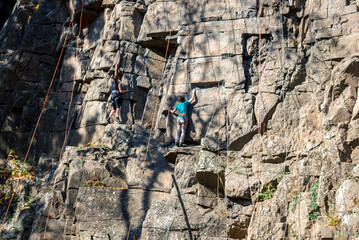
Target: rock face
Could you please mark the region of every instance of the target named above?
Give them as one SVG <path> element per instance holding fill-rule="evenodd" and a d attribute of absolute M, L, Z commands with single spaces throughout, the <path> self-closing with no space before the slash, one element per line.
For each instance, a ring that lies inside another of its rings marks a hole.
<path fill-rule="evenodd" d="M 259 1 L 162 1 L 78 0 L 24 1 L 0 2 L 0 183 L 0 215 L 3 219 L 14 190 L 13 201 L 1 232 L 1 239 L 35 239 L 44 238 L 56 239 L 188 239 L 188 223 L 195 239 L 356 239 L 359 235 L 358 195 L 359 173 L 359 24 L 359 2 L 354 0 L 342 1 L 317 0 L 313 1 L 271 1 L 258 5 Z M 196 89 L 195 102 L 189 108 L 189 123 L 186 140 L 189 145 L 183 148 L 171 148 L 176 134 L 176 117 L 167 111 L 175 107 L 178 96 L 192 97 L 192 89 Z M 106 121 L 112 107 L 110 102 L 111 80 L 117 63 L 122 87 L 131 93 L 121 94 L 120 124 Z M 186 222 L 177 191 L 172 182 L 172 173 L 179 188 L 188 221 Z M 26 164 L 22 163 L 31 142 Z"/>

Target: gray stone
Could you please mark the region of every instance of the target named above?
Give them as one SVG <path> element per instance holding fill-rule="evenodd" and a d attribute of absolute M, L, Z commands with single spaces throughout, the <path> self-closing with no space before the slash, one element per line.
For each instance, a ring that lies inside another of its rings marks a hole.
<path fill-rule="evenodd" d="M 119 48 L 119 41 L 115 40 L 109 40 L 111 41 L 106 41 L 104 45 L 104 51 L 107 52 L 116 52 Z"/>
<path fill-rule="evenodd" d="M 91 81 L 89 88 L 87 91 L 84 101 L 107 101 L 108 97 L 110 93 L 111 88 L 110 81 L 109 79 L 99 79 Z"/>
<path fill-rule="evenodd" d="M 85 238 L 89 238 L 91 235 L 99 238 L 108 237 L 109 232 L 111 238 L 125 238 L 127 234 L 126 222 L 130 220 L 132 211 L 134 206 L 130 202 L 136 201 L 137 195 L 137 190 L 125 190 L 90 188 L 81 188 L 78 194 L 76 206 L 76 216 L 81 216 L 81 219 L 88 219 L 85 221 L 79 221 L 78 226 L 80 231 L 79 235 Z M 134 229 L 141 227 L 142 222 L 145 217 L 147 210 L 143 201 L 138 201 L 133 224 Z M 140 191 L 139 196 L 141 199 L 145 199 L 150 204 L 161 199 L 165 199 L 168 194 L 154 192 Z M 129 235 L 139 237 L 140 231 L 134 231 Z M 100 223 L 105 225 L 99 231 L 98 224 Z"/>
<path fill-rule="evenodd" d="M 340 217 L 346 218 L 349 216 L 345 216 L 347 211 L 348 212 L 355 212 L 359 210 L 357 204 L 357 200 L 356 196 L 358 196 L 358 183 L 356 180 L 348 179 L 349 180 L 344 180 L 342 184 L 338 189 L 338 190 L 336 194 L 336 201 L 337 211 Z M 345 204 L 344 206 L 344 202 L 345 200 Z"/>
<path fill-rule="evenodd" d="M 81 10 L 77 10 L 75 14 L 74 20 L 79 24 L 81 19 L 81 25 L 84 26 L 90 25 L 98 16 L 98 12 L 90 10 L 84 9 L 83 10 L 79 9 Z"/>
<path fill-rule="evenodd" d="M 51 25 L 37 25 L 33 24 L 35 25 L 29 25 L 25 34 L 25 39 L 23 49 L 24 51 L 31 52 L 38 54 L 53 55 L 57 45 L 57 41 L 59 36 L 59 29 Z"/>
<path fill-rule="evenodd" d="M 89 28 L 89 34 L 86 35 L 84 39 L 83 49 L 92 49 L 94 48 L 101 42 L 105 24 L 106 23 L 105 16 L 102 12 L 91 25 Z"/>
<path fill-rule="evenodd" d="M 140 76 L 139 75 L 136 79 L 136 83 L 137 87 L 144 88 L 142 89 L 149 90 L 152 86 L 150 79 L 151 78 Z"/>
<path fill-rule="evenodd" d="M 171 169 L 168 164 L 168 163 L 160 154 L 156 154 L 152 153 L 146 160 L 146 165 L 145 165 L 143 157 L 135 159 L 128 159 L 126 170 L 127 176 L 126 180 L 129 186 L 131 187 L 139 186 L 143 189 L 151 189 L 164 192 L 170 192 L 172 186 Z M 142 173 L 144 167 L 142 179 L 140 181 Z"/>

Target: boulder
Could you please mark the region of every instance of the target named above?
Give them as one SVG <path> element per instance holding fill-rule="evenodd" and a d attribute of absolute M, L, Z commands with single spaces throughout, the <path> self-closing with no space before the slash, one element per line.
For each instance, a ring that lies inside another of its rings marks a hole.
<path fill-rule="evenodd" d="M 56 48 L 58 39 L 60 35 L 60 30 L 61 30 L 60 26 L 46 25 L 40 25 L 30 24 L 27 29 L 24 36 L 24 40 L 23 51 L 30 52 L 38 54 L 53 55 Z"/>
<path fill-rule="evenodd" d="M 104 31 L 104 27 L 106 22 L 105 15 L 102 13 L 99 14 L 99 15 L 89 27 L 88 30 L 89 33 L 85 36 L 84 41 L 83 47 L 85 50 L 88 49 L 92 49 L 96 47 L 102 40 L 102 36 Z"/>
<path fill-rule="evenodd" d="M 86 9 L 93 10 L 98 12 L 102 10 L 102 4 L 103 0 L 84 0 L 83 2 L 79 0 L 73 0 L 70 2 L 70 6 L 71 8 L 75 7 L 76 10 L 78 10 L 82 8 L 82 5 L 84 9 Z"/>
<path fill-rule="evenodd" d="M 90 142 L 98 142 L 102 139 L 105 127 L 106 126 L 100 125 L 96 125 L 92 126 L 80 127 L 75 130 L 72 130 L 70 134 L 70 139 L 69 144 L 73 146 L 76 146 L 80 144 L 86 145 Z"/>
<path fill-rule="evenodd" d="M 114 124 L 108 124 L 105 129 L 104 133 L 104 137 L 102 138 L 101 143 L 110 148 L 119 152 L 125 156 L 131 143 L 131 135 L 129 131 L 125 128 L 122 126 L 118 126 Z"/>
<path fill-rule="evenodd" d="M 250 194 L 254 194 L 254 190 L 258 183 L 257 179 L 253 175 L 250 163 L 247 162 L 246 159 L 241 159 L 239 158 L 234 161 L 230 161 L 226 169 L 225 180 L 226 192 L 227 196 L 231 199 L 240 199 L 251 200 L 253 196 Z"/>
<path fill-rule="evenodd" d="M 119 71 L 123 72 L 132 73 L 133 71 L 137 74 L 136 70 L 135 69 L 135 61 L 136 57 L 134 54 L 130 53 L 124 52 L 120 49 L 120 51 L 117 51 L 117 52 L 114 58 L 114 63 L 118 63 L 119 65 Z"/>
<path fill-rule="evenodd" d="M 143 224 L 143 236 L 149 239 L 158 238 L 164 238 L 168 233 L 168 236 L 183 239 L 188 237 L 187 226 L 182 213 L 181 207 L 176 199 L 168 199 L 159 201 L 152 205 Z M 213 238 L 211 237 L 220 238 L 225 237 L 225 220 L 223 216 L 219 215 L 213 211 L 206 211 L 205 209 L 193 204 L 190 200 L 184 200 L 184 205 L 192 231 L 194 237 L 205 238 Z M 185 233 L 179 233 L 181 232 L 187 232 Z"/>
<path fill-rule="evenodd" d="M 42 132 L 58 132 L 65 131 L 67 115 L 67 111 L 60 109 L 46 109 L 43 113 L 41 119 L 38 130 Z"/>
<path fill-rule="evenodd" d="M 254 111 L 256 119 L 256 120 L 260 125 L 265 124 L 274 112 L 277 105 L 279 101 L 279 97 L 277 95 L 269 93 L 262 92 L 257 95 L 256 98 L 254 106 Z"/>
<path fill-rule="evenodd" d="M 119 41 L 115 40 L 108 40 L 110 41 L 106 41 L 104 44 L 104 51 L 107 52 L 115 52 L 119 49 L 120 43 Z"/>
<path fill-rule="evenodd" d="M 95 101 L 93 102 L 87 102 L 85 107 L 84 105 L 84 108 L 82 118 L 80 125 L 81 127 L 88 126 L 102 124 L 103 124 L 107 123 L 106 118 L 106 103 L 104 102 L 99 102 Z"/>
<path fill-rule="evenodd" d="M 195 177 L 196 170 L 198 169 L 197 161 L 198 161 L 196 156 L 187 155 L 183 154 L 177 155 L 176 162 L 177 160 L 176 165 L 174 170 L 174 174 L 179 188 L 182 189 L 188 188 L 193 186 L 194 184 L 198 183 L 197 179 Z"/>
<path fill-rule="evenodd" d="M 110 238 L 119 239 L 126 238 L 128 231 L 128 227 L 127 223 L 131 220 L 132 212 L 134 209 L 135 205 L 129 203 L 137 203 L 131 231 L 130 237 L 140 237 L 142 223 L 145 217 L 149 205 L 156 201 L 166 198 L 168 194 L 162 193 L 139 190 L 120 190 L 112 189 L 90 188 L 80 188 L 76 201 L 76 205 L 75 216 L 79 217 L 79 220 L 77 224 L 77 235 L 85 238 L 89 238 L 92 236 L 101 239 L 101 238 L 110 236 Z M 99 230 L 98 226 L 101 222 L 101 227 Z M 137 199 L 143 199 L 140 201 Z"/>
<path fill-rule="evenodd" d="M 141 154 L 136 158 L 130 158 L 127 163 L 126 170 L 126 181 L 130 187 L 136 187 L 140 185 L 141 189 L 161 191 L 162 192 L 170 192 L 172 185 L 171 173 L 172 174 L 171 168 L 168 163 L 159 153 L 154 153 L 153 151 L 148 154 L 145 162 L 145 156 Z"/>
<path fill-rule="evenodd" d="M 112 8 L 117 4 L 119 3 L 119 0 L 103 0 L 102 5 L 102 7 L 108 7 Z"/>
<path fill-rule="evenodd" d="M 191 146 L 189 147 L 182 148 L 172 147 L 168 149 L 167 149 L 166 153 L 164 156 L 168 161 L 172 163 L 176 163 L 177 157 L 177 156 L 182 155 L 196 155 L 199 151 L 200 153 L 200 148 L 196 146 Z"/>
<path fill-rule="evenodd" d="M 225 57 L 218 57 L 198 58 L 190 59 L 188 65 L 188 75 L 187 72 L 187 60 L 177 63 L 177 69 L 172 80 L 172 84 L 179 85 L 185 83 L 186 81 L 196 86 L 210 87 L 215 86 L 221 86 L 223 82 L 226 87 L 235 87 L 240 86 L 245 83 L 245 78 L 244 71 L 242 63 L 242 57 L 238 55 L 233 56 Z"/>
<path fill-rule="evenodd" d="M 228 215 L 227 219 L 228 223 L 230 226 L 228 230 L 228 233 L 231 238 L 244 238 L 247 234 L 248 228 L 250 223 L 252 211 L 253 211 L 253 207 L 249 205 L 245 204 L 241 205 L 242 204 L 234 204 L 234 206 L 228 210 L 227 215 Z"/>
<path fill-rule="evenodd" d="M 217 191 L 224 191 L 225 185 L 225 157 L 217 155 L 211 152 L 207 151 L 201 151 L 198 158 L 197 167 L 195 174 L 197 180 L 200 184 L 211 188 L 220 189 Z"/>
<path fill-rule="evenodd" d="M 66 52 L 65 53 L 64 59 L 62 63 L 63 64 L 60 73 L 60 82 L 62 83 L 78 81 L 82 81 L 83 79 L 83 75 L 85 74 L 89 60 L 89 58 L 86 53 L 82 51 L 78 51 L 77 53 L 77 58 L 76 56 L 76 52 L 77 50 L 74 48 L 68 48 Z"/>
<path fill-rule="evenodd" d="M 343 181 L 336 194 L 336 206 L 339 216 L 343 218 L 344 224 L 348 224 L 348 218 L 353 214 L 350 214 L 351 212 L 353 213 L 359 211 L 357 203 L 358 199 L 357 200 L 358 193 L 357 193 L 359 185 L 357 181 L 352 179 L 348 179 Z M 349 211 L 349 216 L 345 213 Z"/>
<path fill-rule="evenodd" d="M 96 79 L 91 82 L 86 94 L 84 101 L 107 101 L 108 97 L 110 93 L 111 88 L 110 81 L 109 79 Z"/>
<path fill-rule="evenodd" d="M 231 25 L 229 26 L 225 22 L 215 21 L 214 22 L 198 23 L 193 26 L 193 35 L 190 36 L 190 43 L 189 50 L 190 58 L 201 58 L 217 56 L 234 56 L 242 54 L 241 40 L 242 38 L 241 33 L 237 29 L 233 29 Z M 188 48 L 188 35 L 183 35 L 185 36 L 181 36 L 180 43 L 181 43 L 180 47 L 184 54 L 187 54 Z M 242 67 L 240 62 L 238 62 L 238 66 Z M 217 29 L 221 29 L 223 31 L 218 32 Z M 235 59 L 237 61 L 240 59 Z M 185 58 L 185 55 L 182 57 Z"/>
<path fill-rule="evenodd" d="M 229 145 L 230 149 L 234 149 L 239 150 L 242 148 L 243 144 L 246 140 L 252 136 L 255 131 L 254 127 L 255 123 L 254 106 L 254 97 L 250 94 L 243 94 L 239 92 L 235 91 L 226 91 L 226 97 L 228 113 L 229 129 L 228 136 L 229 134 Z"/>

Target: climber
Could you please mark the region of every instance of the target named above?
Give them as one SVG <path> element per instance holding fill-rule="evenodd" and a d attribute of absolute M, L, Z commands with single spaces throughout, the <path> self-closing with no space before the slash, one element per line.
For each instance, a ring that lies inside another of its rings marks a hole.
<path fill-rule="evenodd" d="M 119 117 L 120 109 L 121 104 L 120 93 L 126 93 L 131 91 L 129 90 L 123 90 L 121 87 L 121 83 L 118 82 L 119 78 L 118 73 L 118 65 L 116 64 L 115 70 L 115 74 L 112 79 L 111 94 L 111 100 L 113 109 L 110 114 L 107 120 L 108 122 L 109 123 L 110 123 L 112 115 L 116 112 L 116 122 L 119 123 L 120 123 Z"/>
<path fill-rule="evenodd" d="M 177 122 L 177 133 L 175 143 L 175 145 L 181 147 L 183 144 L 185 137 L 186 131 L 188 124 L 188 117 L 187 113 L 189 104 L 194 102 L 195 100 L 195 90 L 194 88 L 191 99 L 186 101 L 184 96 L 180 96 L 178 99 L 179 102 L 174 109 L 171 109 L 168 111 L 174 114 L 177 110 L 178 111 Z"/>

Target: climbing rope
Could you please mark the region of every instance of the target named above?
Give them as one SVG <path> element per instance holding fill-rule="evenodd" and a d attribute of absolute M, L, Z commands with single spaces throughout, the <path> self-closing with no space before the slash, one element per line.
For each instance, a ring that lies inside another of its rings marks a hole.
<path fill-rule="evenodd" d="M 317 65 L 314 48 L 314 43 L 312 35 L 311 16 L 311 2 L 310 0 L 309 7 L 309 15 L 308 13 L 309 22 L 308 20 L 310 38 L 311 46 L 312 57 L 315 69 L 315 71 L 318 83 L 318 86 L 321 96 L 322 103 L 324 103 L 324 94 L 322 89 L 321 82 Z M 331 147 L 333 152 L 333 156 L 336 164 L 336 169 L 338 177 L 339 185 L 339 186 L 343 186 L 342 183 L 340 168 L 339 162 L 337 158 L 337 154 L 335 148 L 334 140 L 333 139 L 333 135 L 331 131 L 331 128 L 329 123 L 328 114 L 325 106 L 324 105 L 323 110 L 323 111 L 331 143 Z M 342 196 L 345 214 L 347 218 L 348 224 L 347 224 L 349 231 L 350 239 L 353 239 L 352 231 L 351 228 L 348 214 L 346 200 L 345 202 L 344 190 L 342 191 L 339 190 Z"/>
<path fill-rule="evenodd" d="M 171 222 L 166 231 L 165 235 L 163 239 L 164 240 L 168 239 L 170 229 L 173 224 L 175 217 L 177 214 L 178 208 L 177 208 L 172 218 Z M 190 183 L 192 178 L 195 171 L 195 170 L 196 169 L 192 168 L 190 175 L 186 183 L 185 188 L 188 188 L 189 184 Z M 205 164 L 204 168 L 207 168 L 208 166 L 208 162 L 205 162 Z M 208 127 L 205 133 L 205 137 L 207 135 Z M 216 109 L 215 109 L 212 115 L 214 115 L 216 111 Z M 177 164 L 177 158 L 176 160 L 175 167 Z M 183 201 L 184 199 L 184 194 L 182 197 Z M 210 121 L 214 120 L 213 119 L 213 117 L 212 117 Z M 217 186 L 218 188 L 218 184 L 217 182 Z M 219 96 L 221 95 L 219 94 L 218 94 Z M 219 134 L 218 137 L 219 139 Z M 219 145 L 218 148 L 219 150 Z M 211 125 L 211 122 L 210 123 Z M 224 190 L 225 192 L 225 189 Z"/>
<path fill-rule="evenodd" d="M 220 83 L 217 78 L 212 59 L 210 59 L 214 77 L 218 84 L 217 89 L 218 87 L 218 101 L 216 101 L 215 108 L 212 114 L 207 129 L 206 127 L 204 138 L 208 137 L 207 136 L 208 130 L 209 130 L 214 118 L 214 116 L 217 111 L 218 104 L 220 101 L 220 92 L 221 88 L 220 87 Z M 177 208 L 174 214 L 170 224 L 167 229 L 163 239 L 168 239 L 170 229 L 174 221 L 178 208 Z M 209 41 L 208 30 L 205 24 L 204 23 L 205 30 L 208 49 L 209 52 L 212 56 Z M 187 188 L 191 180 L 195 170 L 193 167 L 192 170 L 185 186 L 185 188 Z M 217 180 L 217 195 L 218 197 L 219 181 L 219 172 L 217 175 L 218 179 Z M 218 152 L 219 154 L 219 133 L 218 135 L 218 143 L 217 141 Z M 187 51 L 187 58 L 189 55 L 190 49 L 188 47 Z M 187 68 L 187 72 L 186 76 L 188 76 L 188 66 Z M 203 8 L 203 3 L 201 0 L 202 6 Z M 190 35 L 189 34 L 188 39 L 190 39 Z M 189 62 L 188 58 L 187 60 L 187 64 Z M 224 86 L 224 82 L 222 82 L 223 87 Z M 177 158 L 176 161 L 175 166 L 177 163 Z M 184 199 L 184 196 L 182 196 L 182 199 Z M 189 21 L 189 26 L 190 24 L 190 19 Z M 189 40 L 188 42 L 188 46 L 189 46 Z M 187 11 L 190 13 L 190 10 Z M 187 87 L 187 83 L 186 81 L 186 85 Z M 219 43 L 220 45 L 220 40 Z M 206 165 L 205 168 L 207 167 Z M 226 225 L 227 227 L 227 222 Z M 227 228 L 226 231 L 227 233 Z"/>
<path fill-rule="evenodd" d="M 69 119 L 74 92 L 76 81 L 75 83 L 76 78 L 77 68 L 77 64 L 75 64 L 74 72 L 73 77 L 73 84 L 69 103 L 68 108 L 66 123 L 65 131 L 65 135 L 62 147 L 60 151 L 60 154 L 58 164 L 58 168 L 60 165 L 63 156 L 63 152 L 67 142 L 68 134 L 69 133 L 70 133 L 71 128 L 68 133 L 69 123 Z M 57 181 L 57 176 L 59 172 L 59 167 L 58 169 L 55 174 L 54 179 L 54 183 L 52 189 L 52 195 L 46 220 L 44 231 L 44 235 L 43 239 L 45 240 L 46 238 L 46 233 L 50 214 L 52 207 L 53 202 L 55 193 L 55 189 Z M 77 63 L 78 57 L 79 41 L 81 34 L 82 27 L 83 9 L 83 0 L 82 1 L 81 13 L 80 17 L 79 28 L 77 39 L 77 44 L 76 46 L 75 57 Z M 74 9 L 76 8 L 76 4 L 75 2 Z"/>
<path fill-rule="evenodd" d="M 217 82 L 218 94 L 217 92 L 218 98 L 216 102 L 215 108 L 213 112 L 209 123 L 205 133 L 204 139 L 208 138 L 207 137 L 208 130 L 209 130 L 214 118 L 214 116 L 217 111 L 218 104 L 220 103 L 220 109 L 222 108 L 221 93 L 220 82 L 217 77 L 212 58 L 210 58 L 210 60 L 215 80 Z M 217 203 L 219 204 L 220 199 L 219 188 L 219 186 L 220 181 L 223 188 L 225 212 L 223 214 L 224 214 L 225 222 L 225 235 L 227 239 L 228 237 L 227 222 L 227 199 L 225 186 L 220 176 L 218 168 L 218 163 L 217 166 Z M 207 45 L 210 57 L 211 56 L 212 56 L 211 50 L 209 42 L 209 36 L 207 27 L 205 23 L 204 24 L 206 35 Z M 218 160 L 220 156 L 220 135 L 218 131 L 217 144 L 217 150 Z M 227 164 L 228 162 L 228 132 L 227 119 L 225 116 L 226 130 L 227 138 L 226 136 L 227 144 L 227 146 L 226 151 L 227 149 Z M 225 88 L 225 81 L 223 81 L 222 84 L 222 88 Z M 202 9 L 204 9 L 204 5 L 202 0 L 201 2 L 202 6 Z M 219 37 L 219 42 L 218 40 L 219 45 L 221 44 L 221 40 Z M 225 172 L 227 166 L 225 164 Z M 217 214 L 221 217 L 222 214 Z M 218 49 L 221 49 L 220 45 Z M 226 117 L 226 113 L 224 112 L 224 113 Z M 216 227 L 219 228 L 219 225 Z M 218 231 L 219 235 L 220 231 Z"/>
<path fill-rule="evenodd" d="M 252 189 L 250 185 L 250 181 L 247 166 L 245 166 L 246 178 L 250 196 L 250 199 L 253 199 L 255 197 L 252 191 Z M 229 136 L 228 138 L 229 130 L 229 122 L 228 115 L 226 119 L 227 143 L 227 164 L 229 161 L 229 156 L 228 152 L 229 146 Z M 233 37 L 234 41 L 234 50 L 236 54 L 237 48 L 237 43 L 234 25 L 233 21 L 231 21 Z M 234 171 L 241 165 L 242 165 L 242 161 L 240 161 L 234 168 L 227 173 L 226 173 L 225 177 L 227 177 L 230 173 Z M 237 67 L 238 77 L 239 77 L 240 70 L 239 70 L 237 58 L 235 58 L 236 66 Z M 227 9 L 232 9 L 231 5 L 229 0 L 226 1 L 227 5 L 228 3 Z M 245 114 L 245 117 L 248 123 L 250 121 L 248 118 L 247 114 Z M 243 112 L 244 106 L 246 105 L 242 104 L 242 108 L 239 112 Z M 231 11 L 229 11 L 231 19 L 234 19 L 232 15 Z M 250 130 L 249 124 L 247 127 L 247 132 L 251 131 Z M 247 164 L 247 161 L 243 163 Z M 253 146 L 253 141 L 251 143 Z M 227 204 L 227 200 L 225 200 L 226 202 Z M 225 105 L 228 106 L 228 104 Z M 228 237 L 228 232 L 227 235 Z"/>
<path fill-rule="evenodd" d="M 229 123 L 228 114 L 225 114 L 226 136 L 226 163 L 228 164 L 225 164 L 225 171 L 226 173 L 227 169 L 229 161 Z M 224 197 L 225 213 L 225 225 L 226 239 L 228 239 L 228 213 L 227 202 L 228 202 L 225 185 L 222 181 L 222 184 L 224 193 Z M 218 150 L 219 148 L 219 143 L 218 145 Z M 218 156 L 219 154 L 219 149 L 218 151 Z M 224 106 L 228 106 L 227 104 Z M 224 179 L 225 181 L 225 176 Z M 225 99 L 226 101 L 226 98 Z M 218 177 L 219 179 L 219 176 Z"/>
<path fill-rule="evenodd" d="M 258 96 L 261 96 L 261 17 L 262 9 L 261 2 L 262 1 L 258 0 L 258 6 L 259 8 L 257 16 L 258 20 L 258 30 L 259 34 L 258 49 L 259 56 L 258 57 L 258 63 L 259 61 L 258 70 L 258 78 L 259 76 L 258 83 Z M 259 151 L 261 143 L 260 136 L 261 138 L 261 112 L 259 108 L 258 115 L 258 157 L 259 161 L 261 159 L 261 155 Z M 255 218 L 256 214 L 257 202 L 259 197 L 259 193 L 261 184 L 262 183 L 258 180 L 261 179 L 257 177 L 259 184 L 257 188 L 255 189 L 255 193 L 257 193 L 257 195 L 254 200 L 252 214 L 252 218 L 256 219 Z M 251 234 L 249 234 L 247 239 L 250 240 L 252 235 L 252 231 Z M 263 106 L 265 109 L 265 106 L 262 97 Z M 259 227 L 257 227 L 257 231 L 258 231 Z M 256 231 L 256 237 L 258 234 Z M 251 225 L 252 224 L 252 220 L 250 224 Z M 256 227 L 256 226 L 257 225 L 253 226 Z"/>
<path fill-rule="evenodd" d="M 266 109 L 265 104 L 261 90 L 262 74 L 266 65 L 267 61 L 265 62 L 263 66 L 262 67 L 261 60 L 261 52 L 262 48 L 261 44 L 262 40 L 261 26 L 261 22 L 262 6 L 260 0 L 259 1 L 258 3 L 259 9 L 257 16 L 258 20 L 258 40 L 259 38 L 258 47 L 258 63 L 259 61 L 258 70 L 258 95 L 257 95 L 260 99 L 262 103 L 264 111 L 267 115 L 268 111 Z M 261 153 L 259 152 L 260 146 L 271 156 L 270 152 L 264 144 L 262 140 L 262 134 L 261 115 L 261 111 L 258 111 L 258 139 L 257 137 L 258 143 L 258 159 L 260 160 L 262 157 Z M 254 200 L 252 214 L 254 217 L 251 218 L 255 218 L 256 212 L 257 204 L 259 197 L 261 185 L 261 181 L 259 180 L 261 177 L 262 173 L 263 172 L 259 171 L 259 176 L 257 176 L 258 182 L 258 186 L 255 187 L 254 191 L 256 196 L 255 196 Z M 260 227 L 255 227 L 256 229 L 256 235 L 258 235 L 258 231 Z M 271 42 L 270 51 L 270 53 L 273 49 L 272 43 Z M 247 239 L 251 238 L 252 233 L 248 235 Z M 259 226 L 261 222 L 259 220 Z M 249 224 L 252 225 L 252 222 Z"/>
<path fill-rule="evenodd" d="M 190 9 L 190 0 L 187 0 L 188 18 L 188 38 L 187 51 L 187 55 L 186 72 L 185 90 L 185 95 L 187 95 L 188 89 L 188 83 L 190 83 L 189 74 L 189 65 L 190 55 L 189 57 L 190 51 L 190 44 L 191 26 Z"/>
<path fill-rule="evenodd" d="M 38 128 L 38 126 L 45 108 L 51 89 L 53 83 L 62 58 L 63 53 L 65 48 L 72 23 L 73 22 L 74 10 L 73 10 L 72 14 L 67 31 L 64 41 L 64 43 L 60 53 L 59 58 L 52 77 L 43 105 L 36 124 L 30 141 L 29 146 L 24 159 L 22 165 L 20 172 L 22 172 L 25 164 L 27 160 L 34 138 Z M 14 196 L 19 183 L 19 178 L 18 178 L 7 208 L 6 212 L 0 227 L 0 233 L 4 224 Z"/>
<path fill-rule="evenodd" d="M 176 216 L 177 216 L 177 212 L 179 208 L 177 207 L 174 214 L 170 224 L 166 231 L 165 235 L 164 236 L 163 240 L 167 240 L 168 238 L 170 229 L 174 221 Z M 192 178 L 194 172 L 193 168 L 188 179 L 186 183 L 185 188 L 188 188 L 190 182 Z M 177 165 L 177 157 L 176 159 L 175 166 Z M 183 197 L 181 193 L 181 195 L 183 200 L 184 200 L 184 194 Z M 176 206 L 178 202 L 179 201 L 176 201 Z"/>
<path fill-rule="evenodd" d="M 156 115 L 157 111 L 158 101 L 160 97 L 160 90 L 159 93 L 156 99 L 156 101 L 152 120 L 150 132 L 148 139 L 147 144 L 145 155 L 141 172 L 140 179 L 137 190 L 135 199 L 134 206 L 131 216 L 131 218 L 129 228 L 126 239 L 128 240 L 130 236 L 131 228 L 136 209 L 138 200 L 139 193 L 145 169 L 145 166 L 149 149 L 150 141 L 152 136 L 154 125 L 156 119 Z M 171 22 L 170 26 L 170 30 L 168 39 L 167 44 L 165 55 L 166 62 L 162 73 L 162 77 L 161 77 L 163 80 L 166 71 L 167 63 L 168 59 L 167 58 L 168 53 L 172 34 L 172 29 L 174 17 L 176 10 L 177 4 L 177 0 L 175 0 L 175 4 Z"/>
<path fill-rule="evenodd" d="M 282 56 L 281 66 L 282 88 L 282 93 L 283 109 L 282 114 L 283 112 L 283 123 L 284 131 L 285 151 L 285 155 L 282 168 L 283 168 L 283 176 L 282 178 L 284 189 L 285 213 L 285 226 L 282 239 L 285 240 L 287 229 L 288 209 L 287 194 L 285 179 L 286 174 L 285 165 L 288 155 L 287 133 L 286 126 L 286 114 L 285 95 L 285 91 L 286 83 L 284 73 L 284 59 L 285 55 L 284 36 L 284 30 L 283 9 L 283 2 L 284 1 L 280 0 L 280 4 L 281 26 L 281 34 Z"/>

